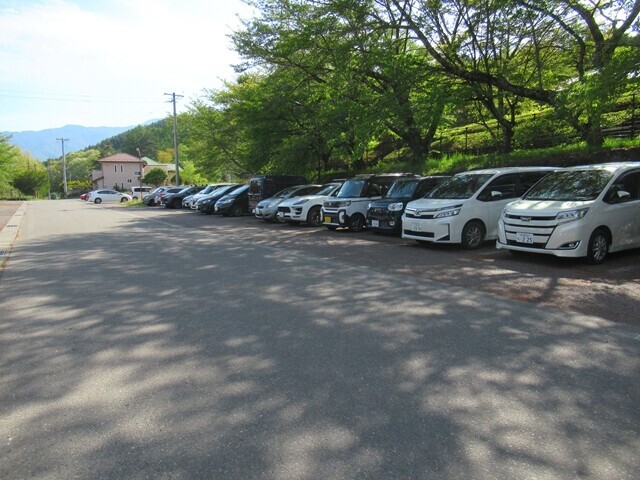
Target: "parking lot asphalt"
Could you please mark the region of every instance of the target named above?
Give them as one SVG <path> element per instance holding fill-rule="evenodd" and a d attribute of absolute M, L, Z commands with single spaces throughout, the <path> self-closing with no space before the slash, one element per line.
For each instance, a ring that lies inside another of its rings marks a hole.
<path fill-rule="evenodd" d="M 424 248 L 398 238 L 265 223 L 250 217 L 227 218 L 159 208 L 141 209 L 67 201 L 29 202 L 10 258 L 0 281 L 0 479 L 68 479 L 281 480 L 430 479 L 447 480 L 540 479 L 569 480 L 636 479 L 640 466 L 640 327 L 602 320 L 603 312 L 584 314 L 548 306 L 564 294 L 582 295 L 587 280 L 598 288 L 612 275 L 611 284 L 628 285 L 620 265 L 637 263 L 638 253 L 613 257 L 607 267 L 585 268 L 581 262 L 521 261 L 487 246 L 473 253 L 453 248 Z M 482 291 L 493 283 L 545 295 L 524 301 Z M 598 300 L 635 306 L 622 292 Z M 537 284 L 552 276 L 558 280 L 535 291 Z"/>
<path fill-rule="evenodd" d="M 454 245 L 422 245 L 396 236 L 378 235 L 366 231 L 357 233 L 266 222 L 248 215 L 238 218 L 203 215 L 183 210 L 156 208 L 126 209 L 127 213 L 138 217 L 162 222 L 166 227 L 202 229 L 258 244 L 299 251 L 308 256 L 315 256 L 372 268 L 382 273 L 389 272 L 438 282 L 528 303 L 554 307 L 570 311 L 596 316 L 619 323 L 640 325 L 640 249 L 612 254 L 603 265 L 588 265 L 581 259 L 565 259 L 547 255 L 516 255 L 495 249 L 494 242 L 487 242 L 478 250 L 466 251 Z"/>

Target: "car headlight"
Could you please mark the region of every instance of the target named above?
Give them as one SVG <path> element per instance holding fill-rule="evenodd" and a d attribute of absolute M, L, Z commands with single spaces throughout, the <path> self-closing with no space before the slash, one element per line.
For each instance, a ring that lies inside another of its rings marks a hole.
<path fill-rule="evenodd" d="M 298 206 L 303 205 L 309 201 L 309 199 L 303 199 L 294 203 L 293 205 Z"/>
<path fill-rule="evenodd" d="M 558 213 L 556 217 L 557 221 L 565 223 L 581 219 L 585 216 L 589 209 L 584 207 L 583 209 L 579 209 L 566 211 Z"/>
<path fill-rule="evenodd" d="M 392 203 L 388 205 L 388 210 L 392 212 L 401 211 L 403 210 L 404 206 L 405 205 L 401 202 L 396 202 L 398 203 Z"/>
<path fill-rule="evenodd" d="M 274 202 L 269 203 L 267 207 L 267 208 L 271 208 L 276 206 L 281 202 L 277 201 L 272 201 Z"/>
<path fill-rule="evenodd" d="M 344 207 L 349 206 L 351 205 L 351 201 L 342 201 L 338 202 L 338 204 L 339 207 Z"/>
<path fill-rule="evenodd" d="M 445 210 L 434 215 L 434 218 L 444 218 L 451 217 L 455 216 L 459 214 L 461 210 L 461 208 L 454 208 L 456 209 L 451 209 Z"/>

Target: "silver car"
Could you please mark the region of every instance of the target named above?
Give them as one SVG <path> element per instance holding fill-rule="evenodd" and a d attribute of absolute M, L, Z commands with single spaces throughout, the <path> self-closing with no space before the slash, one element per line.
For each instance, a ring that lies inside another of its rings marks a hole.
<path fill-rule="evenodd" d="M 283 201 L 294 197 L 312 195 L 319 191 L 322 187 L 322 185 L 300 185 L 286 188 L 277 193 L 272 197 L 263 200 L 258 203 L 255 209 L 255 215 L 257 218 L 261 218 L 267 221 L 273 221 L 277 219 L 278 206 Z"/>
<path fill-rule="evenodd" d="M 99 204 L 103 202 L 124 203 L 132 200 L 132 196 L 110 189 L 100 189 L 91 192 L 88 197 L 87 201 Z"/>

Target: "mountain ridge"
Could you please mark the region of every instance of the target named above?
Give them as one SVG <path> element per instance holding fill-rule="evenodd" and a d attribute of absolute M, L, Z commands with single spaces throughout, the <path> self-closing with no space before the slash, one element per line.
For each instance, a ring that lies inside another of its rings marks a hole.
<path fill-rule="evenodd" d="M 27 152 L 40 161 L 52 158 L 61 158 L 62 152 L 60 138 L 69 139 L 64 143 L 65 154 L 82 150 L 88 146 L 95 145 L 104 140 L 134 128 L 138 125 L 133 125 L 122 127 L 87 127 L 80 125 L 69 124 L 61 127 L 38 130 L 28 130 L 16 132 L 1 132 L 9 137 L 8 142 L 12 145 L 18 146 L 23 152 Z M 139 125 L 145 125 L 156 120 L 150 120 Z"/>

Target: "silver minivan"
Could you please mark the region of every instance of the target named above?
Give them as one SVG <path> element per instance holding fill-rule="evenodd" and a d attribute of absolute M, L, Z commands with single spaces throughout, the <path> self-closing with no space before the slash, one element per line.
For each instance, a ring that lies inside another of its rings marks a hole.
<path fill-rule="evenodd" d="M 594 264 L 602 263 L 610 252 L 640 247 L 640 162 L 622 162 L 566 168 L 550 174 L 533 187 L 522 199 L 506 205 L 499 222 L 499 234 L 496 246 L 500 249 L 549 254 L 561 257 L 585 257 L 588 262 Z"/>

